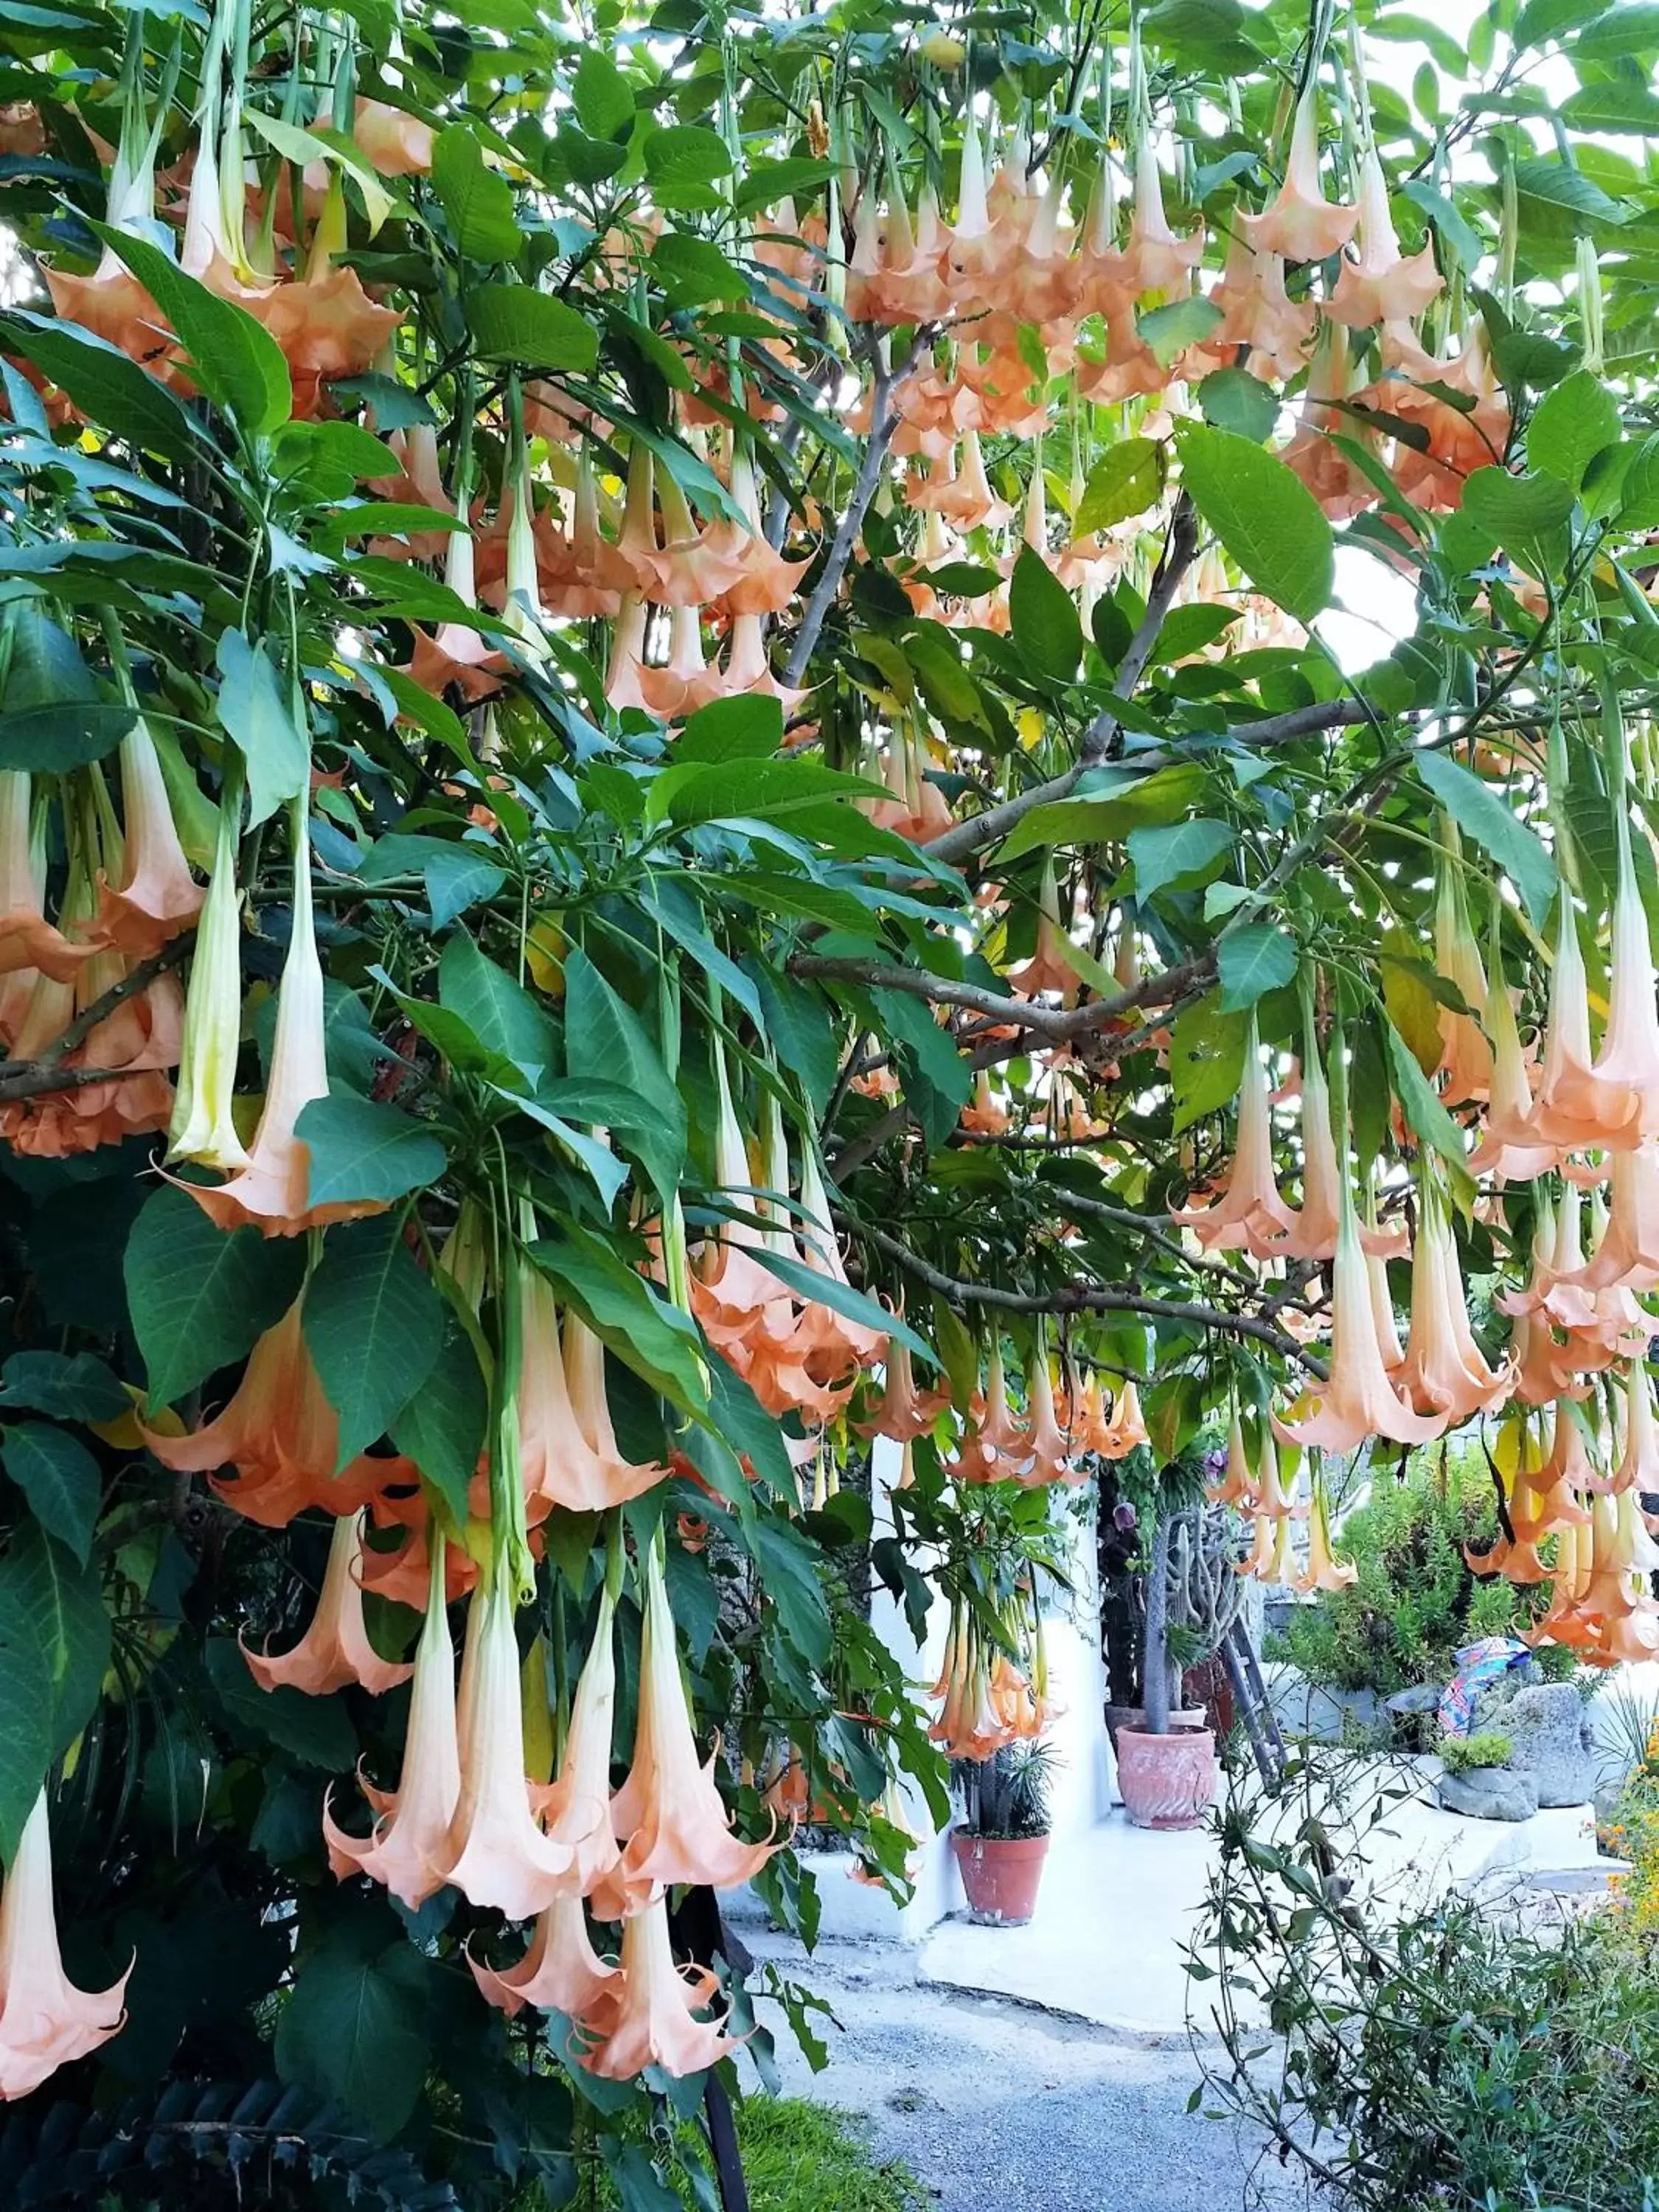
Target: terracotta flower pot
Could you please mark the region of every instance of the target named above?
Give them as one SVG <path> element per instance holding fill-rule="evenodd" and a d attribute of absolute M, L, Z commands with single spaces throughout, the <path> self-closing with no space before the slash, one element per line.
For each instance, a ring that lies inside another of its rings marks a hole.
<path fill-rule="evenodd" d="M 968 1898 L 971 1919 L 980 1925 L 1024 1925 L 1032 1918 L 1049 1839 L 1048 1834 L 1016 1838 L 982 1837 L 953 1828 L 950 1839 Z"/>
<path fill-rule="evenodd" d="M 1117 1738 L 1118 1784 L 1129 1818 L 1136 1826 L 1161 1830 L 1187 1829 L 1194 1826 L 1214 1796 L 1218 1776 L 1213 1734 L 1204 1729 L 1181 1729 L 1164 1735 L 1121 1727 Z"/>
<path fill-rule="evenodd" d="M 1115 1759 L 1119 1730 L 1123 1729 L 1143 1729 L 1146 1724 L 1145 1707 L 1108 1704 L 1103 1709 L 1105 1723 Z M 1202 1729 L 1206 1724 L 1206 1713 L 1201 1707 L 1173 1710 L 1169 1717 L 1171 1730 L 1190 1730 Z"/>

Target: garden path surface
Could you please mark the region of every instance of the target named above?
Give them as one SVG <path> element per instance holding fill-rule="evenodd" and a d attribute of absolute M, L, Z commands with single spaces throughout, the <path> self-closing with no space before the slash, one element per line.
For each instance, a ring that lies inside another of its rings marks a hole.
<path fill-rule="evenodd" d="M 1185 2045 L 1129 2043 L 1093 2025 L 999 1997 L 976 1996 L 916 1981 L 915 1954 L 894 1945 L 824 1943 L 811 1959 L 774 1936 L 755 1942 L 755 1950 L 829 2002 L 842 2026 L 823 2029 L 832 2055 L 827 2069 L 814 2076 L 773 2006 L 766 2006 L 787 2090 L 841 2107 L 863 2124 L 878 2157 L 907 2163 L 940 2212 L 1240 2212 L 1262 2200 L 1284 2211 L 1304 2198 L 1235 2123 L 1209 2120 L 1185 2108 L 1197 2079 L 1196 2062 Z"/>

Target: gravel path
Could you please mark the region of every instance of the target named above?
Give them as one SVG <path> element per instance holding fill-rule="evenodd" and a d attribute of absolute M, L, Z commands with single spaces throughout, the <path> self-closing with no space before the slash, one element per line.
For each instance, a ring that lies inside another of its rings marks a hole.
<path fill-rule="evenodd" d="M 832 2104 L 865 2121 L 878 2156 L 905 2160 L 943 2212 L 1242 2212 L 1264 2200 L 1284 2212 L 1303 2198 L 1272 2166 L 1261 2166 L 1237 2128 L 1185 2110 L 1198 2075 L 1187 2049 L 1144 2049 L 1114 2040 L 1100 2029 L 998 1998 L 979 1997 L 915 1981 L 914 1956 L 896 1948 L 825 1944 L 810 1961 L 773 1941 L 755 1946 L 790 1978 L 805 1983 L 833 2006 L 842 2030 L 826 2029 L 831 2063 L 815 2076 L 780 2023 L 776 2042 L 787 2090 Z"/>

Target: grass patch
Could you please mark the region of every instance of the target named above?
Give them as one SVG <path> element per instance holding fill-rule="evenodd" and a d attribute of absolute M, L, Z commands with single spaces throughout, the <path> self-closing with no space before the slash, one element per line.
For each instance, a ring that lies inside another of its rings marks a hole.
<path fill-rule="evenodd" d="M 849 2115 L 803 2100 L 757 2095 L 748 2098 L 738 2111 L 738 2126 L 753 2212 L 917 2212 L 927 2201 L 913 2175 L 902 2165 L 877 2165 L 859 2135 L 859 2123 Z"/>

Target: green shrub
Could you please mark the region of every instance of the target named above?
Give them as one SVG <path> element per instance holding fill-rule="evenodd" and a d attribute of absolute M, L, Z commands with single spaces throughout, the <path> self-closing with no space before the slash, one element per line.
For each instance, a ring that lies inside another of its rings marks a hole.
<path fill-rule="evenodd" d="M 1378 1471 L 1370 1498 L 1341 1523 L 1340 1549 L 1358 1569 L 1355 1583 L 1293 1611 L 1282 1634 L 1273 1638 L 1267 1656 L 1287 1659 L 1322 1687 L 1341 1690 L 1373 1689 L 1383 1697 L 1413 1685 L 1447 1680 L 1456 1650 L 1485 1636 L 1513 1633 L 1529 1620 L 1538 1598 L 1499 1579 L 1478 1581 L 1465 1564 L 1464 1547 L 1483 1550 L 1497 1535 L 1496 1507 L 1490 1474 L 1478 1452 L 1413 1455 L 1403 1481 Z M 1540 1651 L 1547 1672 L 1571 1672 L 1571 1655 Z"/>
<path fill-rule="evenodd" d="M 1445 1771 L 1455 1774 L 1507 1765 L 1513 1753 L 1512 1739 L 1497 1730 L 1481 1730 L 1465 1737 L 1449 1735 L 1443 1738 L 1437 1747 Z"/>
<path fill-rule="evenodd" d="M 1195 1948 L 1196 2005 L 1218 2028 L 1225 2058 L 1206 2059 L 1207 2107 L 1218 2117 L 1240 2116 L 1267 2138 L 1272 2156 L 1305 2175 L 1316 2202 L 1358 2212 L 1659 2212 L 1659 2007 L 1652 1995 L 1656 1939 L 1650 1926 L 1618 1903 L 1552 1925 L 1453 1893 L 1406 1916 L 1364 1880 L 1364 1834 L 1406 1790 L 1366 1791 L 1358 1769 L 1323 1759 L 1300 1771 L 1305 1797 L 1261 1825 L 1237 1796 L 1228 1808 L 1205 1927 Z"/>

